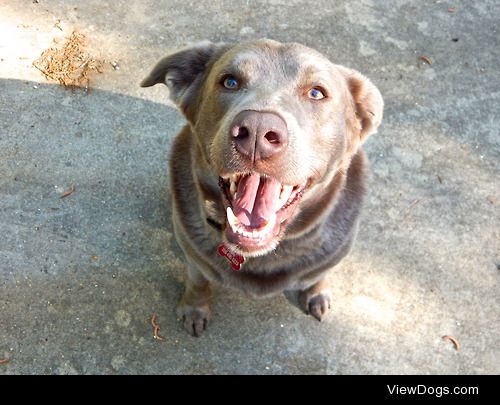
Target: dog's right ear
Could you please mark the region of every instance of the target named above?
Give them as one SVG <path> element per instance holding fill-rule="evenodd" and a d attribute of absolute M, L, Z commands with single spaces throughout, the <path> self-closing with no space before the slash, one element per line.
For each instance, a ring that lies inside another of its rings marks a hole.
<path fill-rule="evenodd" d="M 184 113 L 196 94 L 209 63 L 228 48 L 228 45 L 222 44 L 216 44 L 206 41 L 169 55 L 160 60 L 145 79 L 140 84 L 141 87 L 149 87 L 161 83 L 165 84 L 169 88 L 170 98 Z"/>

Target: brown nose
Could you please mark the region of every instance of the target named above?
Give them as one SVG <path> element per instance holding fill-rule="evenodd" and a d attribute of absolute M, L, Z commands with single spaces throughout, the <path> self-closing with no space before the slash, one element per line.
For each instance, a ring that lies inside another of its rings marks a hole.
<path fill-rule="evenodd" d="M 234 119 L 231 130 L 231 134 L 237 150 L 243 155 L 254 161 L 268 158 L 277 154 L 284 150 L 288 143 L 288 132 L 286 124 L 282 118 L 274 113 L 247 110 L 239 113 Z"/>

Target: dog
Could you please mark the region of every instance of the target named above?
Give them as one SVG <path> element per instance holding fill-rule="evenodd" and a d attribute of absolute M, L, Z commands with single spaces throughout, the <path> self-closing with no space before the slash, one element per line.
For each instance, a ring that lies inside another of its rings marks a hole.
<path fill-rule="evenodd" d="M 187 276 L 185 292 L 176 311 L 188 333 L 198 337 L 204 332 L 211 317 L 210 305 L 211 284 L 232 287 L 254 297 L 266 297 L 289 291 L 295 291 L 304 311 L 321 321 L 330 308 L 331 299 L 326 278 L 328 272 L 348 254 L 356 235 L 365 189 L 367 162 L 361 145 L 381 124 L 384 100 L 375 85 L 359 72 L 333 63 L 317 51 L 296 43 L 283 43 L 265 39 L 236 45 L 205 42 L 183 49 L 160 60 L 140 85 L 145 88 L 162 82 L 168 87 L 170 98 L 189 122 L 176 137 L 171 151 L 170 170 L 174 234 L 187 260 Z"/>

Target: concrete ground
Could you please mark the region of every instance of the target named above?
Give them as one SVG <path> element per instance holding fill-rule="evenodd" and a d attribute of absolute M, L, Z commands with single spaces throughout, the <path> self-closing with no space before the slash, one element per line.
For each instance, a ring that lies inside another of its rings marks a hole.
<path fill-rule="evenodd" d="M 281 0 L 258 1 L 88 0 L 45 0 L 33 1 L 0 0 L 0 358 L 11 362 L 0 365 L 0 374 L 191 373 L 467 374 L 500 373 L 500 137 L 499 130 L 500 78 L 498 67 L 500 1 L 308 1 Z M 371 162 L 370 193 L 363 215 L 359 236 L 352 253 L 331 273 L 334 301 L 332 313 L 322 324 L 306 316 L 282 297 L 257 302 L 230 291 L 217 290 L 214 300 L 214 319 L 205 335 L 197 340 L 185 334 L 173 311 L 182 291 L 184 260 L 172 236 L 167 180 L 167 156 L 172 140 L 185 121 L 166 103 L 166 88 L 141 89 L 137 85 L 158 58 L 177 48 L 203 39 L 232 42 L 262 37 L 299 42 L 317 48 L 337 63 L 356 68 L 372 79 L 384 95 L 386 106 L 383 126 L 365 145 Z M 67 90 L 46 80 L 31 64 L 57 38 L 68 37 L 74 28 L 87 35 L 92 53 L 120 66 L 117 71 L 107 62 L 103 73 L 95 77 L 89 94 Z M 152 339 L 151 314 L 156 313 L 165 342 Z M 459 352 L 443 335 L 452 335 L 462 344 Z M 63 200 L 59 196 L 73 184 L 77 191 Z M 433 64 L 418 59 L 426 55 Z"/>

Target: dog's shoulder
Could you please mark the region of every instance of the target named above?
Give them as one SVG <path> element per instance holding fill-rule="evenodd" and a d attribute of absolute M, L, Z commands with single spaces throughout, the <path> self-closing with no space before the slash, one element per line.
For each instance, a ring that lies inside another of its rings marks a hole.
<path fill-rule="evenodd" d="M 177 196 L 181 199 L 184 194 L 186 189 L 189 188 L 192 179 L 191 164 L 191 153 L 193 137 L 189 124 L 185 126 L 175 138 L 171 150 L 169 164 L 171 188 L 174 198 L 174 203 L 179 201 L 179 199 L 175 197 Z"/>
<path fill-rule="evenodd" d="M 186 125 L 175 138 L 171 150 L 169 162 L 169 166 L 170 190 L 172 199 L 174 220 L 179 225 L 188 233 L 195 232 L 190 236 L 194 238 L 194 233 L 200 233 L 200 222 L 202 221 L 198 204 L 197 190 L 192 169 L 192 153 L 194 140 L 190 126 Z"/>

